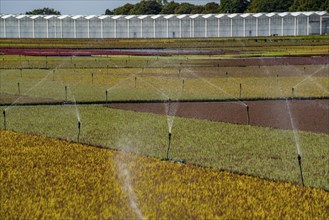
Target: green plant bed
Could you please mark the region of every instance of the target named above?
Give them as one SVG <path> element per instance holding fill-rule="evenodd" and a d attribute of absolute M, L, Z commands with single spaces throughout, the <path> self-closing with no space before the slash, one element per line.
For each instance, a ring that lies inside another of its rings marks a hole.
<path fill-rule="evenodd" d="M 100 105 L 90 106 L 85 106 L 64 105 L 64 106 L 0 107 L 1 112 L 6 108 L 6 122 L 7 129 L 23 132 L 62 138 L 73 141 L 77 141 L 78 129 L 78 117 L 81 121 L 81 131 L 80 138 L 81 142 L 96 145 L 100 145 L 111 148 L 166 159 L 168 142 L 168 121 L 173 122 L 171 150 L 169 156 L 176 160 L 184 160 L 188 163 L 211 167 L 273 179 L 282 180 L 300 183 L 300 179 L 294 131 L 281 130 L 259 127 L 238 125 L 200 120 L 181 118 L 177 117 L 171 118 L 164 116 L 105 108 Z M 328 135 L 305 132 L 297 132 L 302 154 L 302 163 L 306 185 L 329 189 L 328 175 L 329 151 L 327 144 L 329 140 Z M 0 121 L 0 128 L 4 129 L 3 116 L 1 113 Z"/>

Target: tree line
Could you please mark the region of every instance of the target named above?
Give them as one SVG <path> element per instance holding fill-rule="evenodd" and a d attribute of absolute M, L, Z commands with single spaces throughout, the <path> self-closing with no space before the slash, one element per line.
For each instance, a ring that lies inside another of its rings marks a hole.
<path fill-rule="evenodd" d="M 111 15 L 129 15 L 152 14 L 201 14 L 224 13 L 247 13 L 270 12 L 284 12 L 307 11 L 329 11 L 329 0 L 221 0 L 219 4 L 215 2 L 208 3 L 204 5 L 196 5 L 189 3 L 178 3 L 173 1 L 169 2 L 165 0 L 143 0 L 136 4 L 126 4 L 112 10 L 107 9 L 104 14 Z"/>
<path fill-rule="evenodd" d="M 285 12 L 308 11 L 325 11 L 329 12 L 329 0 L 221 0 L 219 4 L 215 2 L 211 2 L 204 5 L 196 5 L 189 3 L 179 3 L 172 1 L 168 2 L 167 0 L 141 0 L 140 2 L 133 4 L 128 3 L 112 10 L 108 9 L 104 10 L 106 15 L 122 15 L 163 14 L 205 14 L 228 13 L 247 13 L 270 12 Z M 30 14 L 34 15 L 41 14 L 48 15 L 52 14 L 56 15 L 60 15 L 60 12 L 49 8 L 44 8 L 42 9 L 38 9 L 26 12 L 26 14 Z"/>

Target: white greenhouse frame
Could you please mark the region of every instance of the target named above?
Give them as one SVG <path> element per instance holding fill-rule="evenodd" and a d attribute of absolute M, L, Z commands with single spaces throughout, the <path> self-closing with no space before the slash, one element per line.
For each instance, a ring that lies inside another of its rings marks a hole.
<path fill-rule="evenodd" d="M 316 12 L 294 12 L 266 13 L 222 14 L 166 15 L 103 15 L 99 16 L 93 15 L 17 15 L 0 15 L 0 38 L 206 38 L 229 37 L 249 37 L 272 36 L 324 35 L 329 34 L 329 16 L 328 12 L 322 11 Z"/>

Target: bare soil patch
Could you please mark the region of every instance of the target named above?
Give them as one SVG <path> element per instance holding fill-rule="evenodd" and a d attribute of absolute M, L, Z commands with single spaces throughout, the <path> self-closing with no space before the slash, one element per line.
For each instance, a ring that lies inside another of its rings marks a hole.
<path fill-rule="evenodd" d="M 249 106 L 250 125 L 269 127 L 281 129 L 294 129 L 313 132 L 329 134 L 329 99 L 323 100 L 292 100 L 288 101 L 282 100 L 250 101 L 243 102 Z M 201 119 L 240 124 L 247 124 L 248 120 L 247 109 L 245 105 L 241 102 L 171 102 L 169 111 L 169 103 L 133 103 L 113 104 L 107 105 L 111 108 L 135 111 L 140 112 L 147 112 L 166 115 L 167 114 L 183 117 Z"/>

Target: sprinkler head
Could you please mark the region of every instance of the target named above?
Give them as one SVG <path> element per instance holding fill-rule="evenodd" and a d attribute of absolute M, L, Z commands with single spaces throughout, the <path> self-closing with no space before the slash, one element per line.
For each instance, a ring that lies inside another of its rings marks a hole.
<path fill-rule="evenodd" d="M 3 110 L 3 114 L 5 117 L 6 113 L 6 110 Z"/>
<path fill-rule="evenodd" d="M 78 121 L 78 128 L 79 130 L 81 126 L 81 122 L 79 121 Z"/>
<path fill-rule="evenodd" d="M 169 138 L 171 138 L 171 132 L 168 133 Z"/>

